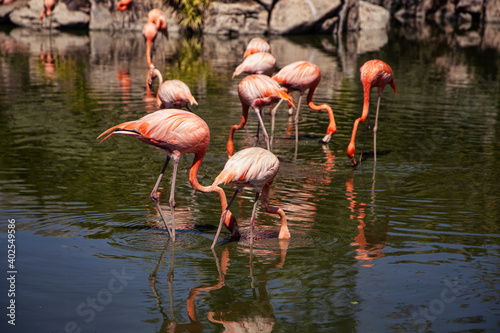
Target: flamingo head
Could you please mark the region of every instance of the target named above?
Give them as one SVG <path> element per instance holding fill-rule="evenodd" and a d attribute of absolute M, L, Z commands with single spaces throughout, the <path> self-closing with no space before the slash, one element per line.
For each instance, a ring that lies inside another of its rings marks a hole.
<path fill-rule="evenodd" d="M 347 149 L 347 153 L 348 157 L 350 160 L 353 167 L 357 165 L 357 163 L 354 156 L 355 154 L 355 147 L 354 143 L 351 142 L 348 147 Z"/>
<path fill-rule="evenodd" d="M 233 239 L 238 240 L 240 237 L 239 229 L 238 226 L 237 221 L 235 217 L 232 213 L 228 211 L 228 213 L 226 216 L 224 223 L 225 224 L 227 228 L 231 233 L 230 237 Z"/>

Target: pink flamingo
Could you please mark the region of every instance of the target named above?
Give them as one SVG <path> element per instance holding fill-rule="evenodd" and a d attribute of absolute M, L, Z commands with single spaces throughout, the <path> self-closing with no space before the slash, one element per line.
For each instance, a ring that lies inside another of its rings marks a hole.
<path fill-rule="evenodd" d="M 230 132 L 229 139 L 227 143 L 228 156 L 232 156 L 234 151 L 233 137 L 235 131 L 244 128 L 247 121 L 249 108 L 252 107 L 256 113 L 259 121 L 259 124 L 263 130 L 268 151 L 270 149 L 269 138 L 264 126 L 261 114 L 263 108 L 281 99 L 287 100 L 290 105 L 294 105 L 292 97 L 281 89 L 281 87 L 273 80 L 269 76 L 256 74 L 245 77 L 238 85 L 238 92 L 242 107 L 242 119 L 239 125 L 232 125 Z M 256 140 L 258 139 L 259 127 L 257 133 Z"/>
<path fill-rule="evenodd" d="M 132 0 L 120 0 L 117 4 L 117 9 L 121 11 L 124 11 L 130 8 L 132 4 Z"/>
<path fill-rule="evenodd" d="M 233 155 L 227 162 L 223 170 L 216 178 L 212 186 L 214 188 L 221 184 L 233 183 L 237 186 L 235 192 L 226 208 L 222 213 L 220 223 L 212 247 L 216 244 L 223 222 L 227 220 L 226 215 L 238 191 L 247 186 L 254 187 L 256 192 L 255 201 L 253 208 L 250 224 L 251 228 L 250 242 L 253 243 L 253 233 L 256 208 L 260 194 L 262 194 L 261 205 L 266 212 L 279 215 L 281 219 L 281 227 L 278 238 L 281 239 L 290 239 L 290 233 L 287 224 L 286 216 L 283 210 L 277 207 L 273 207 L 269 206 L 269 191 L 279 169 L 279 160 L 271 151 L 258 147 L 251 147 L 240 151 Z"/>
<path fill-rule="evenodd" d="M 326 134 L 322 140 L 323 143 L 327 143 L 336 131 L 336 125 L 333 112 L 330 106 L 325 104 L 319 105 L 314 104 L 312 100 L 315 91 L 321 79 L 321 73 L 318 67 L 313 63 L 305 61 L 297 61 L 284 67 L 276 74 L 272 77 L 276 82 L 287 89 L 290 94 L 293 91 L 300 91 L 300 96 L 295 117 L 296 135 L 296 141 L 298 141 L 298 130 L 297 132 L 300 106 L 302 98 L 306 90 L 309 90 L 307 97 L 308 106 L 313 110 L 317 111 L 326 110 L 329 116 L 329 123 Z M 290 107 L 289 113 L 290 115 L 292 110 Z M 273 110 L 276 110 L 279 105 L 278 106 Z"/>
<path fill-rule="evenodd" d="M 43 20 L 44 14 L 46 17 L 50 17 L 52 12 L 53 11 L 56 4 L 56 0 L 43 0 L 43 7 L 44 7 L 39 17 L 40 20 Z"/>
<path fill-rule="evenodd" d="M 152 62 L 151 52 L 152 44 L 156 38 L 158 30 L 156 25 L 151 22 L 149 22 L 144 25 L 142 33 L 144 38 L 145 38 L 147 44 L 147 48 L 146 55 L 148 63 L 148 67 L 151 68 L 152 64 L 154 66 Z"/>
<path fill-rule="evenodd" d="M 243 58 L 247 58 L 249 56 L 254 53 L 263 52 L 269 53 L 271 52 L 271 48 L 269 44 L 264 39 L 260 38 L 257 37 L 252 39 L 247 46 L 246 50 L 245 50 Z"/>
<path fill-rule="evenodd" d="M 150 88 L 155 77 L 158 78 L 159 82 L 158 90 L 156 100 L 157 100 L 158 108 L 175 108 L 179 109 L 186 107 L 190 112 L 189 104 L 194 105 L 192 104 L 198 105 L 189 88 L 185 83 L 179 80 L 167 80 L 163 82 L 163 79 L 160 71 L 153 66 L 150 69 L 152 74 L 148 76 L 147 83 Z"/>
<path fill-rule="evenodd" d="M 199 184 L 197 177 L 200 166 L 208 149 L 210 138 L 210 132 L 207 124 L 199 117 L 191 112 L 175 109 L 163 109 L 147 115 L 137 120 L 123 123 L 106 130 L 98 138 L 108 134 L 102 139 L 101 143 L 115 134 L 129 135 L 137 138 L 143 142 L 165 150 L 167 155 L 165 163 L 150 196 L 161 216 L 172 240 L 175 241 L 175 201 L 174 197 L 175 189 L 175 184 L 179 160 L 182 155 L 188 153 L 194 153 L 194 159 L 190 171 L 189 178 L 191 185 L 195 190 L 205 193 L 218 193 L 222 208 L 226 212 L 227 202 L 223 189 L 217 186 L 206 187 Z M 164 173 L 171 158 L 173 162 L 173 170 L 169 203 L 171 212 L 172 232 L 168 227 L 167 223 L 160 206 L 157 192 Z M 230 211 L 223 222 L 231 233 L 231 237 L 239 238 L 238 225 Z"/>
<path fill-rule="evenodd" d="M 386 85 L 390 84 L 396 94 L 397 92 L 393 76 L 393 72 L 390 66 L 381 60 L 369 60 L 360 69 L 360 77 L 364 92 L 364 100 L 363 109 L 361 117 L 356 119 L 354 123 L 351 139 L 347 149 L 347 154 L 350 159 L 353 166 L 358 165 L 354 157 L 355 151 L 355 139 L 358 126 L 360 121 L 364 122 L 368 116 L 367 135 L 369 126 L 369 106 L 370 92 L 372 88 L 377 87 L 378 91 L 377 109 L 376 110 L 375 125 L 373 129 L 374 135 L 374 160 L 376 163 L 376 137 L 379 107 L 382 93 Z M 362 156 L 361 152 L 360 161 Z"/>
<path fill-rule="evenodd" d="M 257 52 L 259 53 L 254 53 L 244 59 L 244 60 L 235 70 L 232 77 L 234 80 L 234 77 L 242 73 L 257 74 L 261 74 L 271 76 L 274 72 L 276 64 L 276 60 L 274 56 L 270 53 L 264 52 Z"/>
<path fill-rule="evenodd" d="M 149 11 L 148 14 L 147 22 L 155 24 L 157 28 L 157 30 L 161 32 L 168 38 L 167 18 L 163 11 L 161 11 L 161 10 L 156 8 Z"/>

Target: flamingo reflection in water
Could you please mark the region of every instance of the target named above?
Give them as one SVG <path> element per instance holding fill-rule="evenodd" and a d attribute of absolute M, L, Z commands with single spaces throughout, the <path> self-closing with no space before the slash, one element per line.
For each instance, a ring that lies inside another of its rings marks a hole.
<path fill-rule="evenodd" d="M 49 50 L 48 52 L 44 52 L 43 49 L 42 44 L 40 47 L 40 59 L 42 62 L 45 74 L 46 77 L 50 80 L 54 80 L 55 78 L 56 67 L 55 64 L 55 59 L 52 55 L 52 52 Z"/>
<path fill-rule="evenodd" d="M 120 67 L 117 72 L 117 76 L 116 74 L 117 79 L 118 87 L 121 93 L 124 106 L 123 105 L 124 111 L 128 112 L 130 111 L 130 107 L 129 107 L 131 99 L 131 80 L 128 68 L 124 67 Z"/>
<path fill-rule="evenodd" d="M 223 325 L 225 330 L 231 332 L 271 332 L 276 322 L 273 307 L 267 289 L 267 272 L 272 269 L 282 269 L 284 265 L 289 242 L 289 240 L 279 240 L 279 249 L 271 250 L 254 250 L 251 245 L 249 249 L 249 262 L 251 282 L 251 295 L 250 300 L 246 300 L 244 290 L 235 290 L 227 283 L 226 278 L 231 258 L 235 258 L 237 246 L 227 246 L 222 249 L 220 262 L 215 251 L 212 251 L 217 269 L 218 274 L 215 284 L 192 288 L 186 300 L 186 308 L 190 323 L 178 323 L 174 311 L 174 294 L 173 290 L 174 272 L 174 252 L 175 246 L 169 241 L 165 246 L 154 271 L 149 278 L 149 284 L 156 299 L 159 310 L 163 317 L 163 321 L 160 332 L 182 332 L 186 331 L 193 332 L 201 332 L 206 328 L 197 315 L 196 302 L 199 298 L 221 289 L 227 289 L 226 293 L 239 296 L 225 308 L 207 312 L 206 317 L 210 322 Z M 163 307 L 162 299 L 156 285 L 159 271 L 169 246 L 171 248 L 170 259 L 170 265 L 167 277 L 170 310 L 168 315 Z M 265 263 L 260 270 L 257 287 L 254 286 L 254 259 L 256 255 L 265 259 Z M 277 257 L 272 262 L 268 259 L 273 257 Z"/>
<path fill-rule="evenodd" d="M 362 266 L 369 267 L 373 266 L 373 261 L 384 256 L 384 250 L 387 240 L 387 234 L 389 230 L 388 221 L 383 223 L 384 224 L 377 223 L 377 215 L 375 211 L 376 207 L 374 185 L 375 187 L 375 180 L 373 179 L 371 195 L 371 202 L 373 221 L 368 224 L 364 222 L 367 218 L 367 213 L 366 211 L 369 206 L 365 203 L 356 201 L 356 196 L 357 194 L 354 189 L 354 170 L 348 177 L 346 181 L 346 197 L 349 202 L 349 208 L 352 213 L 349 218 L 359 220 L 358 230 L 359 232 L 350 245 L 353 246 L 357 246 L 355 258 L 363 262 Z"/>
<path fill-rule="evenodd" d="M 147 115 L 137 120 L 123 123 L 104 131 L 98 138 L 107 135 L 102 139 L 101 143 L 115 134 L 121 134 L 135 137 L 143 142 L 165 150 L 167 157 L 164 165 L 156 183 L 150 195 L 151 200 L 155 203 L 157 209 L 160 213 L 171 238 L 175 241 L 175 184 L 179 160 L 182 155 L 188 153 L 194 153 L 194 159 L 190 171 L 189 178 L 191 185 L 195 190 L 205 193 L 217 193 L 226 218 L 222 221 L 230 231 L 233 238 L 239 238 L 238 226 L 234 217 L 226 208 L 227 204 L 226 196 L 222 188 L 213 185 L 209 187 L 202 186 L 198 181 L 198 171 L 207 152 L 210 140 L 210 132 L 207 124 L 198 116 L 188 111 L 173 109 L 163 109 Z M 173 169 L 169 202 L 171 213 L 172 230 L 168 227 L 166 219 L 161 209 L 157 192 L 165 170 L 171 158 L 173 162 Z"/>

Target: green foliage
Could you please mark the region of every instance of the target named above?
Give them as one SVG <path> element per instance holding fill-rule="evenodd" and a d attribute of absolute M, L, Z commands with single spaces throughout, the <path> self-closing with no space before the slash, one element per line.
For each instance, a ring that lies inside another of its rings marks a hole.
<path fill-rule="evenodd" d="M 180 12 L 180 24 L 184 27 L 190 30 L 195 31 L 200 31 L 202 26 L 203 22 L 204 11 L 210 7 L 212 3 L 212 0 L 178 0 L 179 4 Z"/>

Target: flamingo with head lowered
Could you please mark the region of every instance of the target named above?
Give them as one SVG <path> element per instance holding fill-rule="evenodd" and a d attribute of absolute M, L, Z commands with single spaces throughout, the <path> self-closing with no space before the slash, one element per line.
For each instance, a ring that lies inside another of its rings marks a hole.
<path fill-rule="evenodd" d="M 309 107 L 313 110 L 317 111 L 326 110 L 329 116 L 329 124 L 327 128 L 326 134 L 322 140 L 323 144 L 328 142 L 337 129 L 332 108 L 326 104 L 316 105 L 312 100 L 315 91 L 321 79 L 321 73 L 318 67 L 313 63 L 306 61 L 297 61 L 284 67 L 276 74 L 272 77 L 276 82 L 287 89 L 289 93 L 293 91 L 300 91 L 300 96 L 295 117 L 296 135 L 296 141 L 298 141 L 298 127 L 300 104 L 305 91 L 308 90 L 307 101 Z M 288 114 L 292 114 L 292 108 L 291 107 Z"/>
<path fill-rule="evenodd" d="M 269 53 L 271 52 L 271 47 L 268 42 L 261 38 L 257 37 L 251 40 L 248 44 L 243 57 L 246 58 L 252 54 L 260 52 L 264 52 Z"/>
<path fill-rule="evenodd" d="M 104 131 L 98 138 L 107 134 L 101 142 L 116 134 L 121 134 L 135 137 L 143 142 L 165 150 L 167 157 L 164 165 L 150 196 L 160 214 L 173 241 L 175 241 L 175 185 L 179 160 L 183 154 L 194 153 L 194 158 L 189 175 L 189 181 L 195 190 L 205 193 L 217 193 L 223 210 L 226 214 L 223 222 L 229 230 L 232 238 L 239 238 L 238 226 L 235 218 L 227 209 L 227 202 L 225 194 L 222 188 L 213 185 L 209 187 L 202 186 L 198 181 L 198 171 L 208 149 L 210 140 L 210 132 L 207 124 L 197 115 L 187 111 L 175 109 L 163 109 L 147 115 L 137 120 L 123 123 Z M 169 202 L 171 211 L 172 231 L 168 226 L 164 215 L 159 204 L 159 200 L 157 191 L 168 164 L 171 159 L 173 160 L 173 169 Z"/>
<path fill-rule="evenodd" d="M 146 56 L 149 69 L 152 65 L 154 66 L 152 62 L 152 45 L 157 36 L 158 30 L 157 26 L 153 23 L 149 22 L 144 25 L 142 32 L 143 36 L 146 41 L 147 46 L 146 44 L 147 49 L 146 52 Z"/>
<path fill-rule="evenodd" d="M 247 121 L 249 108 L 251 107 L 255 112 L 259 120 L 259 124 L 263 130 L 268 151 L 270 148 L 269 137 L 265 128 L 261 115 L 263 108 L 282 99 L 286 100 L 290 105 L 294 106 L 292 97 L 284 91 L 282 89 L 277 83 L 268 76 L 255 74 L 246 77 L 238 84 L 238 92 L 242 107 L 242 119 L 239 125 L 232 125 L 230 132 L 229 139 L 227 143 L 227 151 L 229 156 L 232 156 L 234 152 L 234 145 L 233 140 L 234 132 L 245 127 Z M 256 140 L 258 139 L 259 127 L 257 133 Z"/>
<path fill-rule="evenodd" d="M 250 242 L 253 243 L 253 231 L 255 223 L 255 218 L 256 208 L 260 194 L 262 194 L 261 205 L 266 212 L 279 215 L 281 219 L 281 226 L 278 239 L 289 239 L 291 236 L 287 224 L 286 216 L 284 212 L 281 208 L 269 206 L 269 196 L 270 188 L 276 176 L 279 169 L 279 160 L 273 153 L 265 149 L 258 147 L 251 147 L 240 151 L 230 157 L 221 173 L 216 178 L 212 186 L 214 188 L 221 184 L 233 183 L 237 186 L 235 192 L 226 208 L 222 213 L 220 223 L 212 247 L 214 248 L 223 223 L 227 220 L 227 215 L 231 204 L 239 191 L 243 188 L 249 186 L 255 188 L 256 194 L 250 223 L 251 229 Z"/>
<path fill-rule="evenodd" d="M 367 135 L 369 127 L 369 116 L 370 92 L 372 88 L 376 87 L 378 91 L 377 110 L 376 108 L 375 126 L 373 127 L 374 137 L 374 160 L 376 163 L 376 137 L 379 108 L 382 93 L 386 85 L 389 84 L 393 89 L 396 94 L 397 92 L 393 76 L 393 72 L 390 66 L 381 60 L 369 60 L 360 69 L 360 79 L 362 83 L 364 92 L 364 101 L 362 114 L 354 123 L 351 139 L 347 149 L 347 154 L 353 166 L 357 165 L 354 155 L 355 155 L 355 138 L 359 122 L 364 122 L 368 116 Z M 360 158 L 361 161 L 362 152 Z"/>
<path fill-rule="evenodd" d="M 255 74 L 261 74 L 271 76 L 274 72 L 276 64 L 276 60 L 274 56 L 270 53 L 264 52 L 258 52 L 251 55 L 245 58 L 244 60 L 235 70 L 232 77 L 233 78 L 242 73 Z"/>
<path fill-rule="evenodd" d="M 147 21 L 148 23 L 152 23 L 156 25 L 158 31 L 162 32 L 167 38 L 168 40 L 168 33 L 167 20 L 166 16 L 162 10 L 156 8 L 151 10 L 148 13 Z"/>
<path fill-rule="evenodd" d="M 151 73 L 148 72 L 147 84 L 151 88 L 153 78 L 158 78 L 159 82 L 157 96 L 156 97 L 158 108 L 175 108 L 180 109 L 184 107 L 191 111 L 189 105 L 198 105 L 189 88 L 185 83 L 179 80 L 168 80 L 164 81 L 159 70 L 152 65 L 150 69 Z"/>

